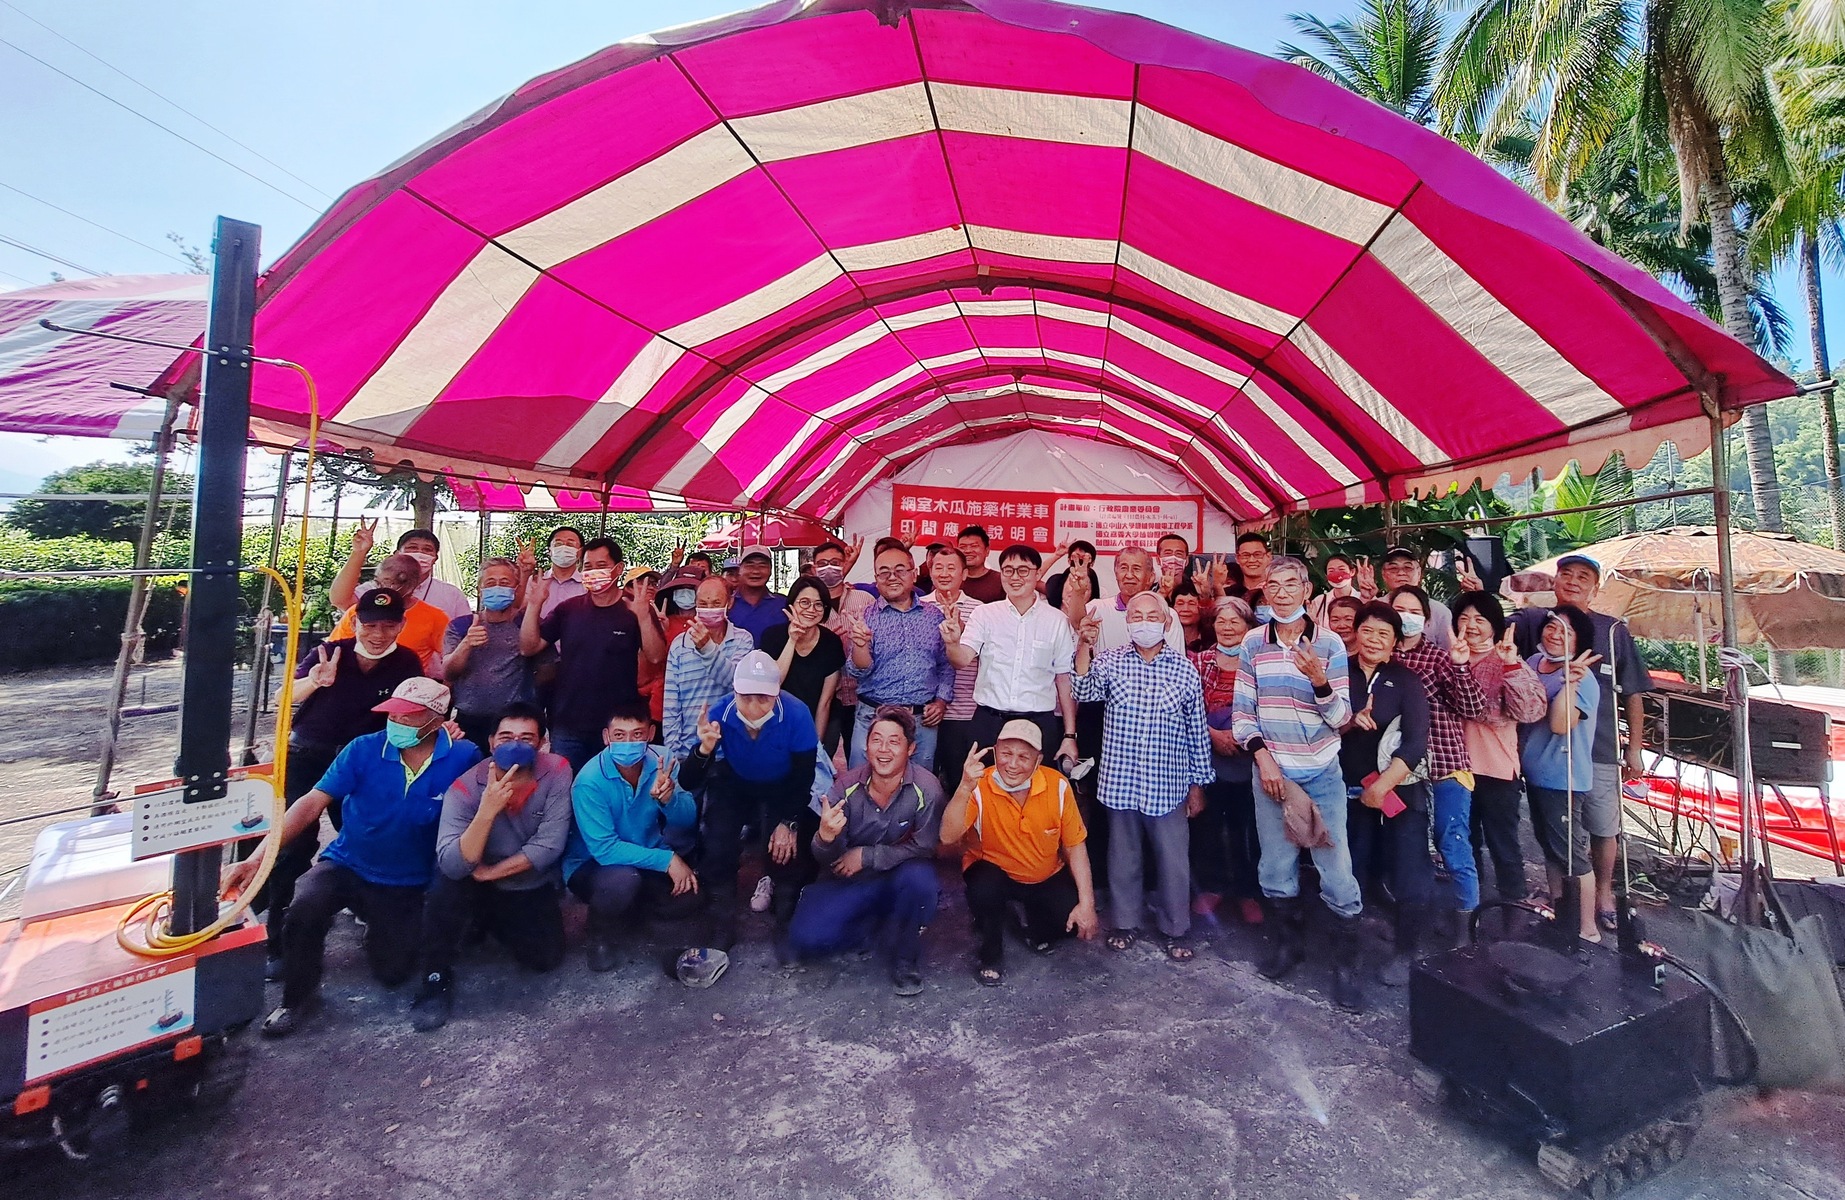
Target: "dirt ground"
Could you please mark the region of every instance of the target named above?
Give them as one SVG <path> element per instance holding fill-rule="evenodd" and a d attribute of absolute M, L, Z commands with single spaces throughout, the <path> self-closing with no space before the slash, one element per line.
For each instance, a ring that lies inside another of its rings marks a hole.
<path fill-rule="evenodd" d="M 1371 1011 L 1353 1018 L 1327 1005 L 1324 949 L 1280 987 L 1253 973 L 1262 938 L 1244 927 L 1204 928 L 1197 961 L 1175 966 L 1145 940 L 1125 954 L 1068 942 L 1043 959 L 1010 945 L 1006 987 L 982 990 L 967 972 L 970 939 L 958 879 L 944 867 L 943 911 L 926 938 L 927 991 L 913 1000 L 895 997 L 877 963 L 852 956 L 790 975 L 775 968 L 758 917 L 718 986 L 695 992 L 668 980 L 657 961 L 678 935 L 670 929 L 629 948 L 615 973 L 591 976 L 580 953 L 580 911 L 572 911 L 572 955 L 553 976 L 525 975 L 489 943 L 463 957 L 455 1020 L 432 1036 L 408 1028 L 406 990 L 387 994 L 365 977 L 357 931 L 343 918 L 329 943 L 328 1009 L 318 1023 L 285 1043 L 250 1039 L 250 1076 L 234 1106 L 199 1129 L 164 1123 L 141 1134 L 125 1161 L 78 1164 L 41 1154 L 17 1162 L 18 1195 L 44 1197 L 386 1197 L 445 1200 L 467 1197 L 1306 1197 L 1312 1200 L 1539 1200 L 1556 1194 L 1510 1141 L 1426 1103 L 1411 1086 L 1405 999 L 1373 984 Z M 1646 1200 L 1834 1200 L 1845 1195 L 1845 1098 L 1786 1094 L 1721 1098 L 1685 1163 L 1628 1194 Z M 106 670 L 6 679 L 0 697 L 0 815 L 88 802 Z M 132 720 L 120 782 L 164 775 L 171 765 L 173 717 Z M 147 671 L 148 703 L 176 694 L 178 670 L 163 665 Z M 3 868 L 25 834 L 0 826 Z"/>

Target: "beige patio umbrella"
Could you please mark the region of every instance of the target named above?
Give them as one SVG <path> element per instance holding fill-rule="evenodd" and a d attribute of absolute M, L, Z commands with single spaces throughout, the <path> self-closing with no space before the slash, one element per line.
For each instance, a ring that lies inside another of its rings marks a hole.
<path fill-rule="evenodd" d="M 1568 553 L 1586 554 L 1602 564 L 1602 586 L 1596 610 L 1625 618 L 1634 635 L 1667 640 L 1707 642 L 1718 638 L 1721 622 L 1716 529 L 1710 526 L 1680 526 L 1609 539 Z M 1764 644 L 1776 649 L 1845 648 L 1845 554 L 1780 533 L 1753 533 L 1737 530 L 1732 532 L 1739 645 Z M 1557 557 L 1533 566 L 1526 576 L 1555 575 Z"/>

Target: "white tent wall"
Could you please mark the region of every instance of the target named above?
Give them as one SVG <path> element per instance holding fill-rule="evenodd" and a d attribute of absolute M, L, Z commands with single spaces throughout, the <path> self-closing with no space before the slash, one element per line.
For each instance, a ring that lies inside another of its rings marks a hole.
<path fill-rule="evenodd" d="M 1195 496 L 1199 492 L 1175 470 L 1146 455 L 1121 447 L 1085 439 L 1032 430 L 993 440 L 932 450 L 893 477 L 895 482 L 985 489 L 1130 496 Z M 862 535 L 868 544 L 891 533 L 893 480 L 882 480 L 870 487 L 846 509 L 841 526 L 847 538 Z M 1201 552 L 1233 553 L 1236 528 L 1230 517 L 1204 500 Z M 855 565 L 851 579 L 869 582 L 872 576 L 872 555 L 867 551 Z M 1105 555 L 1096 566 L 1105 592 L 1112 587 L 1112 555 Z M 997 543 L 991 565 L 997 565 Z"/>

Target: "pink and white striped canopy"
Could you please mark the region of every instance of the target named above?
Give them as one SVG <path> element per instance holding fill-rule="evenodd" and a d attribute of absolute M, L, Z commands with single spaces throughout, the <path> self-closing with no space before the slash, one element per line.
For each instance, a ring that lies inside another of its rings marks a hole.
<path fill-rule="evenodd" d="M 1600 250 L 1519 188 L 1455 145 L 1290 65 L 1141 19 L 1032 0 L 792 0 L 615 46 L 528 85 L 346 195 L 264 278 L 257 332 L 259 352 L 302 361 L 316 374 L 332 439 L 431 469 L 720 508 L 770 508 L 834 521 L 854 495 L 933 448 L 1037 427 L 1128 446 L 1178 469 L 1233 517 L 1399 496 L 1430 483 L 1656 446 L 1663 435 L 1703 444 L 1697 382 L 1713 377 L 1728 408 L 1792 393 L 1792 384 L 1638 269 Z M 258 374 L 258 416 L 298 427 L 305 404 L 299 381 L 281 371 Z"/>
<path fill-rule="evenodd" d="M 145 440 L 155 437 L 164 421 L 167 403 L 109 386 L 116 382 L 141 387 L 152 383 L 173 358 L 171 350 L 43 329 L 41 319 L 63 327 L 186 345 L 198 339 L 204 328 L 208 280 L 202 275 L 112 276 L 64 281 L 0 294 L 0 431 Z"/>

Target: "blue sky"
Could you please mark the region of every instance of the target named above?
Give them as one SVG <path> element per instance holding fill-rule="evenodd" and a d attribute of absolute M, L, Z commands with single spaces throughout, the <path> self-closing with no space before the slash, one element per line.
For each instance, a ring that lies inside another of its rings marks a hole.
<path fill-rule="evenodd" d="M 734 0 L 523 0 L 519 3 L 323 0 L 305 4 L 235 4 L 214 0 L 80 0 L 0 0 L 0 78 L 0 235 L 102 273 L 153 273 L 182 270 L 165 241 L 169 232 L 205 248 L 214 216 L 222 213 L 262 224 L 268 262 L 301 234 L 332 197 L 524 81 L 629 36 L 730 11 Z M 1265 52 L 1288 35 L 1286 0 L 1090 0 L 1097 6 L 1131 11 Z M 0 434 L 0 491 L 22 491 L 52 469 L 125 451 L 120 445 Z M 48 281 L 50 271 L 82 273 L 0 243 L 0 289 Z M 242 173 L 22 54 L 22 50 L 96 88 L 252 173 Z M 1355 7 L 1354 0 L 1300 0 L 1299 6 L 1331 20 Z M 147 83 L 222 134 L 150 95 L 84 51 Z M 1801 325 L 1798 292 L 1786 285 L 1784 302 Z M 1834 345 L 1845 345 L 1845 314 L 1832 324 Z"/>

